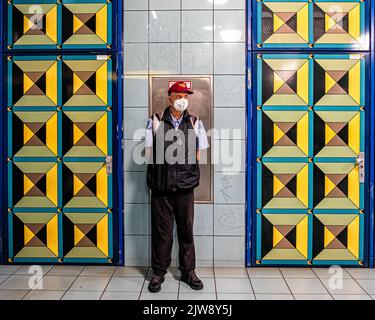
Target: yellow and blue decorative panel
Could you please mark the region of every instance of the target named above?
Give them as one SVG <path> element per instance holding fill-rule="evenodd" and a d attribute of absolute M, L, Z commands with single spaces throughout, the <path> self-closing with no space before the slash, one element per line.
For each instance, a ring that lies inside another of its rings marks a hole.
<path fill-rule="evenodd" d="M 110 55 L 39 55 L 8 56 L 7 67 L 8 75 L 8 202 L 9 240 L 9 256 L 11 262 L 111 263 L 113 256 L 113 216 L 112 173 L 107 170 L 107 159 L 112 156 L 112 110 L 113 62 Z"/>
<path fill-rule="evenodd" d="M 359 0 L 336 1 L 318 0 L 291 0 L 287 1 L 273 0 L 259 0 L 256 5 L 256 44 L 258 48 L 349 48 L 364 49 L 368 47 L 368 39 L 366 39 L 365 21 L 369 7 L 365 1 Z"/>
<path fill-rule="evenodd" d="M 8 2 L 8 50 L 41 49 L 100 49 L 112 47 L 112 35 L 113 25 L 112 5 L 111 1 L 103 0 L 42 0 L 38 1 L 26 0 L 13 0 Z"/>
<path fill-rule="evenodd" d="M 365 114 L 366 104 L 365 93 L 366 83 L 365 78 L 366 54 L 316 54 L 258 53 L 255 57 L 257 88 L 256 92 L 257 120 L 256 224 L 256 260 L 258 264 L 323 265 L 340 264 L 361 265 L 364 258 L 364 226 L 365 222 L 364 199 L 364 182 L 360 177 L 358 159 L 365 150 Z"/>

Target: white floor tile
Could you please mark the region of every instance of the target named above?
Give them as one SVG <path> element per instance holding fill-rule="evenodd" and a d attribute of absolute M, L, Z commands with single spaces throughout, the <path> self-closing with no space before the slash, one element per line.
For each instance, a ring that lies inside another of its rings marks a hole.
<path fill-rule="evenodd" d="M 35 267 L 41 268 L 42 274 L 45 275 L 54 267 L 51 265 L 41 265 L 39 266 L 23 266 L 17 270 L 14 274 L 15 275 L 34 275 L 35 273 Z"/>
<path fill-rule="evenodd" d="M 200 293 L 184 292 L 180 292 L 178 298 L 178 300 L 216 300 L 216 294 L 214 293 Z"/>
<path fill-rule="evenodd" d="M 1 289 L 18 290 L 30 290 L 35 284 L 30 277 L 31 276 L 16 275 L 12 275 L 4 281 L 0 286 L 0 291 Z"/>
<path fill-rule="evenodd" d="M 336 268 L 312 268 L 313 272 L 321 279 L 328 279 L 332 277 L 334 275 L 338 275 L 338 270 L 337 272 Z M 339 271 L 341 274 L 343 278 L 351 279 L 351 278 L 350 274 L 346 272 L 344 268 L 340 268 Z"/>
<path fill-rule="evenodd" d="M 227 268 L 221 267 L 223 268 L 215 268 L 215 277 L 232 278 L 248 278 L 248 276 L 246 268 Z"/>
<path fill-rule="evenodd" d="M 138 300 L 139 296 L 139 293 L 137 292 L 104 292 L 101 298 L 101 300 Z"/>
<path fill-rule="evenodd" d="M 253 291 L 250 282 L 248 278 L 220 278 L 216 277 L 216 284 L 217 292 L 220 293 L 253 293 Z"/>
<path fill-rule="evenodd" d="M 99 300 L 103 292 L 87 291 L 67 291 L 63 297 L 62 296 L 62 300 Z"/>
<path fill-rule="evenodd" d="M 110 278 L 108 277 L 100 277 L 86 276 L 88 277 L 79 276 L 74 282 L 69 290 L 74 291 L 104 291 L 104 290 L 109 282 Z"/>
<path fill-rule="evenodd" d="M 0 290 L 0 300 L 21 300 L 28 292 L 27 290 Z"/>
<path fill-rule="evenodd" d="M 60 300 L 63 296 L 65 293 L 65 291 L 49 291 L 33 290 L 35 291 L 30 291 L 24 298 L 23 300 Z"/>
<path fill-rule="evenodd" d="M 294 294 L 328 294 L 328 292 L 325 288 L 324 286 L 319 279 L 286 279 L 286 281 L 293 295 Z"/>
<path fill-rule="evenodd" d="M 120 292 L 131 291 L 140 292 L 142 289 L 145 279 L 142 277 L 113 277 L 109 283 L 106 289 L 106 291 L 122 291 Z"/>
<path fill-rule="evenodd" d="M 173 293 L 169 292 L 162 292 L 164 291 L 157 293 L 156 294 L 148 292 L 142 292 L 140 299 L 141 300 L 177 300 L 178 294 L 177 292 Z"/>
<path fill-rule="evenodd" d="M 148 268 L 146 267 L 117 267 L 116 271 L 114 272 L 113 276 L 118 277 L 146 277 L 148 270 Z"/>
<path fill-rule="evenodd" d="M 346 268 L 345 270 L 355 279 L 375 279 L 375 269 L 369 269 L 351 268 Z"/>
<path fill-rule="evenodd" d="M 12 274 L 18 270 L 21 266 L 9 265 L 0 265 L 0 274 L 5 275 L 3 274 L 8 275 Z"/>
<path fill-rule="evenodd" d="M 333 300 L 332 296 L 327 294 L 294 294 L 295 301 L 296 300 Z"/>
<path fill-rule="evenodd" d="M 217 296 L 218 296 L 218 300 L 255 300 L 255 298 L 254 294 L 241 294 L 233 293 L 235 294 L 225 293 L 218 293 Z"/>
<path fill-rule="evenodd" d="M 251 279 L 251 283 L 254 291 L 257 295 L 257 293 L 278 294 L 290 294 L 290 292 L 284 280 L 282 279 L 260 279 L 256 278 L 258 279 Z"/>
<path fill-rule="evenodd" d="M 101 276 L 108 277 L 112 276 L 115 271 L 117 267 L 111 266 L 86 266 L 81 273 L 80 276 Z"/>
<path fill-rule="evenodd" d="M 265 279 L 268 278 L 274 279 L 275 278 L 282 279 L 282 275 L 279 270 L 278 268 L 269 268 L 257 267 L 255 268 L 248 268 L 247 270 L 249 275 L 251 279 L 254 278 L 254 279 L 259 278 Z"/>
<path fill-rule="evenodd" d="M 293 296 L 290 294 L 256 294 L 256 300 L 294 300 Z"/>
<path fill-rule="evenodd" d="M 336 300 L 372 300 L 370 296 L 366 295 L 333 295 L 333 298 Z"/>
<path fill-rule="evenodd" d="M 373 280 L 371 280 L 357 279 L 357 283 L 365 290 L 367 294 L 371 294 L 369 295 L 375 294 L 375 279 Z"/>
<path fill-rule="evenodd" d="M 284 278 L 293 279 L 315 279 L 317 278 L 315 274 L 311 269 L 301 268 L 280 268 L 281 273 L 283 274 Z"/>
<path fill-rule="evenodd" d="M 64 291 L 68 290 L 77 277 L 74 276 L 45 276 L 39 281 L 37 285 L 38 289 L 43 290 Z"/>
<path fill-rule="evenodd" d="M 336 281 L 331 280 L 327 279 L 322 279 L 323 284 L 332 295 L 350 295 L 355 294 L 353 295 L 364 294 L 365 296 L 366 292 L 358 285 L 358 283 L 352 279 L 341 279 L 342 283 L 341 285 Z"/>
<path fill-rule="evenodd" d="M 77 276 L 81 273 L 84 268 L 84 266 L 54 266 L 48 273 L 48 275 L 53 275 L 72 276 Z"/>

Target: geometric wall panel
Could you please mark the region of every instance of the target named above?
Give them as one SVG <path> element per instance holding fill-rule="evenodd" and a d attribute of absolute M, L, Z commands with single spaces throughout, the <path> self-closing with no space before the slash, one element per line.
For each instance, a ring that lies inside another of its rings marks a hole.
<path fill-rule="evenodd" d="M 111 92 L 109 91 L 111 63 L 107 58 L 99 60 L 97 57 L 86 57 L 83 59 L 66 56 L 63 60 L 62 69 L 62 105 L 69 107 L 75 106 L 79 107 L 90 106 L 105 106 L 110 105 Z"/>
<path fill-rule="evenodd" d="M 282 157 L 292 157 L 301 158 L 308 157 L 309 153 L 309 111 L 300 110 L 302 111 L 291 110 L 289 111 L 283 110 L 263 110 L 258 112 L 262 125 L 262 151 L 260 156 L 267 158 Z"/>
<path fill-rule="evenodd" d="M 261 0 L 256 3 L 257 18 L 256 33 L 257 48 L 287 48 L 291 49 L 296 48 L 342 48 L 363 49 L 367 47 L 366 33 L 365 28 L 366 12 L 369 8 L 365 1 L 358 0 L 338 1 L 314 0 L 310 1 L 304 0 L 289 0 L 285 1 L 273 0 Z"/>
<path fill-rule="evenodd" d="M 364 64 L 364 62 L 360 55 L 343 55 L 335 57 L 331 57 L 324 55 L 316 55 L 314 61 L 314 104 L 317 106 L 359 106 L 363 105 L 364 96 L 363 85 L 361 82 Z"/>
<path fill-rule="evenodd" d="M 346 45 L 349 46 L 359 47 L 364 44 L 364 17 L 365 5 L 364 1 L 359 0 L 343 1 L 333 1 L 329 2 L 322 0 L 315 0 L 313 4 L 313 13 L 314 27 L 313 31 L 314 43 L 315 47 L 330 47 Z"/>
<path fill-rule="evenodd" d="M 93 111 L 89 112 L 81 111 L 67 111 L 63 113 L 63 153 L 64 157 L 105 157 L 108 153 L 108 136 L 107 132 L 108 122 L 108 113 L 105 111 Z"/>
<path fill-rule="evenodd" d="M 10 56 L 7 61 L 8 71 L 8 125 L 9 129 L 8 142 L 9 171 L 8 196 L 9 219 L 14 222 L 9 231 L 14 240 L 9 246 L 12 262 L 50 262 L 113 263 L 112 173 L 108 171 L 106 162 L 112 158 L 112 60 L 110 55 L 34 55 Z M 84 20 L 84 13 L 78 17 Z M 47 217 L 53 218 L 49 223 Z M 22 230 L 22 236 L 18 237 Z"/>
<path fill-rule="evenodd" d="M 364 226 L 366 214 L 364 204 L 365 185 L 361 181 L 357 158 L 365 151 L 366 81 L 365 72 L 366 54 L 317 54 L 257 53 L 256 58 L 257 143 L 256 234 L 256 259 L 258 264 L 273 265 L 284 264 L 323 265 L 340 264 L 361 265 L 363 260 Z M 278 4 L 270 7 L 274 9 L 282 2 L 271 2 Z"/>
<path fill-rule="evenodd" d="M 357 214 L 343 214 L 314 214 L 313 219 L 314 236 L 313 243 L 313 257 L 315 264 L 323 263 L 328 260 L 333 261 L 352 261 L 356 262 L 363 259 L 362 255 L 363 249 L 363 215 Z"/>
<path fill-rule="evenodd" d="M 258 215 L 259 222 L 261 225 L 261 234 L 258 235 L 260 238 L 261 247 L 258 252 L 259 258 L 266 262 L 273 260 L 281 260 L 306 261 L 309 259 L 309 231 L 309 214 L 279 214 L 264 214 Z"/>
<path fill-rule="evenodd" d="M 109 203 L 108 198 L 109 194 L 108 189 L 108 175 L 106 171 L 106 164 L 102 162 L 64 162 L 62 176 L 64 181 L 63 192 L 63 206 L 66 208 L 107 208 Z"/>
<path fill-rule="evenodd" d="M 288 163 L 264 162 L 262 168 L 262 207 L 265 209 L 307 209 L 309 204 L 309 163 Z"/>
<path fill-rule="evenodd" d="M 31 258 L 35 259 L 49 259 L 53 261 L 56 261 L 59 255 L 59 219 L 57 213 L 27 212 L 9 213 L 12 228 L 10 230 L 11 234 L 9 238 L 13 240 L 12 245 L 13 256 L 15 260 L 23 260 Z"/>
<path fill-rule="evenodd" d="M 59 1 L 53 0 L 42 0 L 38 1 L 26 0 L 14 0 L 8 4 L 8 49 L 59 49 L 106 49 L 111 48 L 112 42 L 112 4 L 106 0 L 63 0 Z"/>
<path fill-rule="evenodd" d="M 64 255 L 65 259 L 90 258 L 106 258 L 110 257 L 109 234 L 111 231 L 111 215 L 105 212 L 101 213 L 81 213 L 73 212 L 71 213 L 64 213 L 63 218 L 64 246 Z"/>
<path fill-rule="evenodd" d="M 10 169 L 12 171 L 12 175 L 9 184 L 12 197 L 12 205 L 16 208 L 56 208 L 58 205 L 58 164 L 55 162 L 14 162 Z"/>
<path fill-rule="evenodd" d="M 8 105 L 18 107 L 52 107 L 58 105 L 58 61 L 56 57 L 42 57 L 35 56 L 33 57 L 14 57 L 8 64 L 8 77 L 9 81 L 8 98 Z"/>
<path fill-rule="evenodd" d="M 309 105 L 310 101 L 309 83 L 310 63 L 308 56 L 304 55 L 297 55 L 287 59 L 273 55 L 264 55 L 263 59 L 259 60 L 258 62 L 262 67 L 257 70 L 261 70 L 262 78 L 262 95 L 258 97 L 258 105 L 271 106 L 304 106 Z"/>

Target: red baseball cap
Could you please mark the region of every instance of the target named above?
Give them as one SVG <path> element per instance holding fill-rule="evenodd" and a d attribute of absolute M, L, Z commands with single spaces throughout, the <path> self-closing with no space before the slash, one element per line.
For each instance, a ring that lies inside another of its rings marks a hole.
<path fill-rule="evenodd" d="M 194 92 L 190 89 L 187 86 L 185 82 L 179 81 L 172 85 L 168 91 L 168 94 L 171 95 L 171 93 L 175 92 L 176 93 L 182 93 L 193 94 Z"/>

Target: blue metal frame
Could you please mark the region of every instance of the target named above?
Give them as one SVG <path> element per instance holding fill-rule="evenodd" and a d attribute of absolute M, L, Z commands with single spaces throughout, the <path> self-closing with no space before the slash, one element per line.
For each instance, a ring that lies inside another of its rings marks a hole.
<path fill-rule="evenodd" d="M 112 16 L 113 28 L 109 30 L 112 34 L 112 46 L 109 48 L 93 48 L 71 47 L 68 49 L 49 49 L 41 51 L 38 50 L 38 55 L 82 55 L 84 51 L 90 56 L 104 54 L 111 55 L 113 67 L 113 79 L 111 87 L 113 91 L 112 112 L 112 130 L 111 135 L 113 162 L 113 167 L 112 182 L 110 186 L 113 190 L 112 195 L 112 208 L 113 230 L 111 230 L 113 242 L 113 265 L 124 265 L 124 238 L 123 223 L 124 219 L 123 196 L 123 108 L 123 9 L 123 1 L 119 0 L 112 0 Z M 6 163 L 8 139 L 7 138 L 7 119 L 6 110 L 0 110 L 0 127 L 1 125 L 0 150 L 0 187 L 2 192 L 0 192 L 0 209 L 4 214 L 0 220 L 0 263 L 7 263 L 6 258 L 8 255 L 8 241 L 7 237 L 8 231 L 8 224 L 5 212 L 7 212 L 7 167 Z M 1 1 L 0 8 L 0 79 L 5 79 L 7 72 L 7 56 L 19 56 L 32 55 L 35 49 L 29 52 L 30 48 L 24 49 L 11 50 L 5 45 L 7 36 L 7 24 L 5 11 L 7 7 L 7 1 Z M 6 95 L 6 81 L 1 81 L 0 88 L 0 101 L 3 106 L 7 106 Z M 106 261 L 94 261 L 90 258 L 87 263 L 102 264 Z M 29 261 L 22 261 L 22 263 L 33 263 L 32 259 Z M 79 2 L 76 0 L 66 0 L 72 3 Z M 45 260 L 45 263 L 57 262 Z M 81 2 L 90 2 L 90 0 L 82 0 Z M 78 263 L 86 263 L 82 259 Z M 74 260 L 66 262 L 74 264 Z M 22 1 L 27 2 L 27 0 L 17 0 Z"/>
<path fill-rule="evenodd" d="M 247 0 L 247 68 L 248 72 L 247 83 L 247 151 L 246 180 L 247 184 L 246 189 L 247 200 L 246 239 L 246 266 L 256 266 L 256 246 L 257 226 L 256 219 L 257 175 L 257 164 L 256 160 L 257 148 L 257 117 L 256 119 L 257 108 L 256 93 L 258 89 L 256 61 L 257 54 L 275 53 L 278 52 L 298 54 L 308 53 L 321 54 L 328 53 L 331 48 L 296 48 L 290 47 L 286 49 L 276 47 L 272 48 L 263 48 L 257 46 L 256 36 L 258 28 L 257 22 L 255 18 L 257 14 L 256 8 L 259 3 L 255 0 Z M 374 129 L 375 117 L 375 96 L 374 92 L 366 87 L 366 109 L 367 113 L 365 128 L 365 136 L 369 137 L 366 141 L 366 179 L 365 186 L 369 187 L 365 190 L 364 205 L 366 211 L 364 225 L 369 228 L 363 229 L 365 241 L 363 249 L 364 257 L 363 263 L 365 266 L 374 267 L 374 257 L 375 239 L 374 234 L 375 228 L 374 205 L 374 178 L 375 144 L 374 140 L 375 136 Z M 335 51 L 339 53 L 363 53 L 367 55 L 366 66 L 366 76 L 369 87 L 373 88 L 375 84 L 375 19 L 370 17 L 375 17 L 375 0 L 369 0 L 366 4 L 366 19 L 367 23 L 364 27 L 366 36 L 368 36 L 370 46 L 364 50 L 355 48 L 339 48 Z M 279 265 L 286 264 L 280 260 Z M 297 262 L 294 266 L 301 266 Z M 289 266 L 293 265 L 288 263 Z"/>

